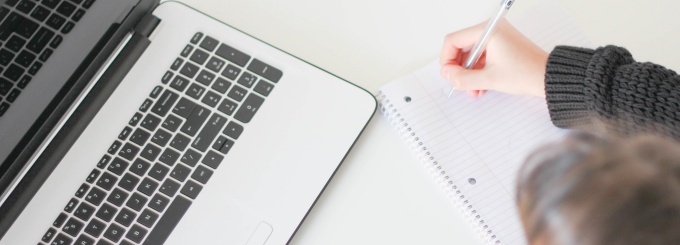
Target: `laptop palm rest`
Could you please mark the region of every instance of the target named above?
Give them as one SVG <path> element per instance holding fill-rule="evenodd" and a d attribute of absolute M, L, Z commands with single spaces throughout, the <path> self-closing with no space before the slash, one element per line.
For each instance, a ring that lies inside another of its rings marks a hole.
<path fill-rule="evenodd" d="M 271 234 L 273 230 L 272 226 L 264 222 L 260 222 L 260 223 L 254 231 L 246 245 L 261 245 L 265 244 L 265 243 Z"/>

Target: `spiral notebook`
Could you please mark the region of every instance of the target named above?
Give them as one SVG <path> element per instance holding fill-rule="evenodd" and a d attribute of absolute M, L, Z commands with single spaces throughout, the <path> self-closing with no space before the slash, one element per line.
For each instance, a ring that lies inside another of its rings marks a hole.
<path fill-rule="evenodd" d="M 532 97 L 508 95 L 491 91 L 480 98 L 471 98 L 464 92 L 455 92 L 450 98 L 446 97 L 451 87 L 439 74 L 440 65 L 435 62 L 404 77 L 391 82 L 381 88 L 378 96 L 383 113 L 451 200 L 454 207 L 460 210 L 488 244 L 526 244 L 515 203 L 515 189 L 517 172 L 528 154 L 539 145 L 555 139 L 566 132 L 551 124 L 545 99 Z M 588 40 L 555 1 L 544 1 L 519 19 L 510 21 L 528 37 L 546 50 L 551 50 L 557 43 L 589 47 Z"/>

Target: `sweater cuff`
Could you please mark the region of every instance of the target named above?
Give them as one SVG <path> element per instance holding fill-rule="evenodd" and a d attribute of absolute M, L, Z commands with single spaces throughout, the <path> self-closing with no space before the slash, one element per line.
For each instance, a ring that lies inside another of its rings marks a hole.
<path fill-rule="evenodd" d="M 551 119 L 555 126 L 563 128 L 568 128 L 591 123 L 584 93 L 586 72 L 595 50 L 589 49 L 566 46 L 557 46 L 550 54 L 547 62 L 545 80 L 546 99 Z"/>

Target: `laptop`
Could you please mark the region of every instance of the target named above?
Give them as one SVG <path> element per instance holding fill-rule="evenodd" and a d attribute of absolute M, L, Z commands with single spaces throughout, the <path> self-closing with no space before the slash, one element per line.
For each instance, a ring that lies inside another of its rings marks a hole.
<path fill-rule="evenodd" d="M 156 0 L 5 0 L 0 6 L 0 171 L 0 245 L 36 244 L 284 244 L 289 242 L 376 110 L 376 101 L 370 93 L 340 78 L 179 2 L 160 3 Z"/>

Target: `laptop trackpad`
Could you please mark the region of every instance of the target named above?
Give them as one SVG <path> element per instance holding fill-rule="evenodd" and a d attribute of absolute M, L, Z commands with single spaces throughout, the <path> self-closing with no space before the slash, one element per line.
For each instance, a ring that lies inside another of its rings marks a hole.
<path fill-rule="evenodd" d="M 259 224 L 251 236 L 246 245 L 262 245 L 266 242 L 273 230 L 272 226 L 264 222 L 260 222 Z"/>

